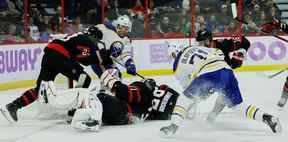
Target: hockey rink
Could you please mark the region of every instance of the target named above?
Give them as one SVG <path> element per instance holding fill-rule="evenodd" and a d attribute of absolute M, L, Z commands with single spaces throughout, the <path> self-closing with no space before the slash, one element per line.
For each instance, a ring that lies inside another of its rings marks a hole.
<path fill-rule="evenodd" d="M 279 116 L 283 130 L 282 134 L 273 134 L 270 129 L 263 123 L 258 122 L 241 118 L 234 114 L 228 109 L 224 110 L 213 124 L 207 123 L 206 120 L 207 112 L 212 108 L 215 97 L 214 95 L 206 101 L 201 103 L 198 107 L 197 117 L 193 120 L 187 120 L 184 122 L 185 126 L 181 127 L 176 135 L 171 138 L 163 138 L 159 136 L 159 130 L 162 125 L 167 125 L 167 121 L 159 121 L 139 123 L 134 125 L 116 126 L 103 126 L 98 133 L 73 130 L 70 126 L 66 124 L 64 119 L 56 115 L 44 117 L 37 116 L 37 104 L 33 104 L 29 107 L 18 111 L 20 121 L 15 124 L 8 123 L 1 114 L 0 117 L 0 142 L 54 142 L 58 141 L 77 142 L 114 142 L 118 141 L 133 142 L 285 142 L 288 138 L 288 109 L 287 104 L 281 112 L 276 109 L 276 104 L 279 99 L 287 73 L 283 73 L 271 79 L 266 78 L 265 74 L 275 73 L 273 72 L 243 72 L 241 73 L 236 73 L 239 82 L 243 97 L 245 102 L 253 104 L 272 114 Z M 13 90 L 5 91 L 0 92 L 0 104 L 3 105 L 14 99 L 22 93 L 26 89 L 17 89 Z M 172 76 L 156 76 L 155 79 L 158 83 L 165 83 L 177 90 L 182 89 Z M 137 78 L 127 78 L 128 82 Z"/>

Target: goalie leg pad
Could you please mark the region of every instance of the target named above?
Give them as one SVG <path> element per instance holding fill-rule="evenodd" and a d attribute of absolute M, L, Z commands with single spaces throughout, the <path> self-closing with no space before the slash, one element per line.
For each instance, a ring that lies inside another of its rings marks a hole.
<path fill-rule="evenodd" d="M 56 94 L 56 88 L 53 82 L 51 81 L 42 81 L 40 85 L 39 92 L 38 90 L 39 98 L 40 99 L 38 99 L 40 103 L 46 103 L 47 105 L 48 101 L 48 97 L 52 95 L 55 96 Z"/>
<path fill-rule="evenodd" d="M 89 75 L 85 73 L 83 73 L 79 75 L 76 86 L 74 87 L 77 88 L 88 88 L 91 82 L 91 79 Z"/>
<path fill-rule="evenodd" d="M 72 119 L 71 125 L 73 128 L 85 130 L 98 131 L 101 125 L 102 121 L 101 122 L 102 116 L 103 108 L 101 103 L 97 97 L 91 94 L 89 96 L 84 99 L 89 102 L 85 103 L 84 102 L 85 106 L 81 105 L 81 107 L 86 107 L 84 108 L 78 108 L 75 113 Z"/>

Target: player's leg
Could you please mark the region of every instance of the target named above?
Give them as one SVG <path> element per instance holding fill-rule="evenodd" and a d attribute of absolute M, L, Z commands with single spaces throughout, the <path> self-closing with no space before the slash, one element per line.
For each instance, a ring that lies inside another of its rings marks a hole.
<path fill-rule="evenodd" d="M 102 115 L 103 109 L 102 104 L 95 94 L 89 94 L 89 91 L 83 91 L 82 94 L 80 93 L 81 96 L 77 99 L 79 100 L 78 105 L 81 105 L 79 106 L 78 106 L 74 115 L 72 119 L 71 126 L 74 128 L 83 130 L 98 131 L 102 123 Z M 81 92 L 81 91 L 82 90 L 78 91 Z"/>
<path fill-rule="evenodd" d="M 222 112 L 226 105 L 225 100 L 225 98 L 223 94 L 218 94 L 218 95 L 213 108 L 209 113 L 207 117 L 207 121 L 212 123 L 213 122 L 214 122 L 217 116 Z M 218 91 L 217 93 L 219 93 Z"/>
<path fill-rule="evenodd" d="M 277 104 L 277 106 L 279 107 L 279 111 L 280 109 L 281 111 L 287 102 L 288 96 L 288 75 L 286 78 L 285 84 L 284 84 L 281 97 Z"/>
<path fill-rule="evenodd" d="M 35 101 L 38 97 L 38 92 L 42 81 L 53 81 L 59 72 L 58 68 L 59 69 L 64 68 L 67 66 L 63 66 L 70 60 L 65 57 L 64 58 L 61 54 L 51 51 L 47 50 L 44 54 L 42 60 L 40 73 L 37 79 L 37 83 L 35 88 L 27 90 L 19 97 L 12 102 L 3 107 L 1 112 L 2 112 L 7 119 L 12 122 L 18 121 L 17 112 L 17 110 L 30 104 Z"/>
<path fill-rule="evenodd" d="M 188 109 L 193 109 L 191 108 L 200 102 L 200 101 L 205 99 L 209 97 L 209 91 L 213 84 L 209 81 L 209 75 L 201 75 L 193 80 L 189 86 L 184 90 L 183 94 L 178 97 L 177 101 L 172 114 L 171 119 L 171 124 L 167 126 L 165 126 L 160 129 L 160 133 L 164 136 L 170 136 L 175 134 L 177 130 L 182 124 L 182 123 L 187 116 Z"/>
<path fill-rule="evenodd" d="M 71 108 L 75 109 L 76 110 L 74 115 L 72 118 L 71 125 L 73 128 L 85 130 L 98 131 L 100 126 L 101 126 L 102 120 L 101 122 L 102 116 L 102 105 L 101 103 L 96 96 L 97 95 L 90 94 L 89 90 L 84 88 L 76 88 L 60 90 L 56 90 L 56 89 L 52 81 L 42 81 L 39 93 L 39 101 L 40 103 L 49 104 L 53 109 L 62 110 L 71 110 Z"/>
<path fill-rule="evenodd" d="M 248 105 L 244 103 L 243 102 L 238 83 L 232 71 L 226 70 L 227 71 L 223 71 L 223 80 L 227 80 L 223 82 L 225 83 L 224 84 L 226 89 L 225 95 L 227 102 L 227 106 L 234 109 L 234 111 L 241 115 L 243 117 L 254 120 L 259 120 L 257 121 L 263 122 L 269 126 L 274 133 L 281 132 L 281 126 L 278 118 L 270 114 L 266 113 L 259 108 L 254 106 L 255 105 Z"/>
<path fill-rule="evenodd" d="M 36 87 L 25 91 L 22 95 L 10 103 L 9 103 L 1 109 L 2 114 L 7 118 L 7 120 L 11 122 L 15 122 L 19 120 L 18 119 L 17 113 L 18 109 L 22 108 L 32 103 L 36 100 L 38 99 L 38 93 L 40 86 L 41 81 L 44 80 L 54 80 L 57 74 L 56 72 L 50 71 L 46 68 L 41 68 L 41 70 L 38 78 L 37 81 Z"/>
<path fill-rule="evenodd" d="M 88 88 L 91 82 L 91 79 L 89 75 L 84 71 L 82 66 L 78 63 L 74 61 L 71 60 L 63 63 L 61 68 L 59 68 L 59 72 L 61 73 L 70 79 L 78 81 L 75 87 L 80 88 Z"/>

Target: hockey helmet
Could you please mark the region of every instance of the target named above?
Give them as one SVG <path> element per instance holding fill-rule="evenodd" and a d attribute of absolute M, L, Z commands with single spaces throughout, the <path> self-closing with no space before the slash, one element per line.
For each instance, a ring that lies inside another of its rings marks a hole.
<path fill-rule="evenodd" d="M 205 29 L 204 30 L 200 30 L 197 32 L 196 41 L 200 42 L 201 41 L 208 40 L 206 39 L 212 40 L 212 34 L 209 30 Z"/>
<path fill-rule="evenodd" d="M 88 36 L 91 36 L 98 39 L 102 39 L 103 35 L 103 33 L 95 26 L 90 26 L 89 28 L 88 26 L 87 32 Z"/>
<path fill-rule="evenodd" d="M 157 85 L 156 84 L 155 80 L 151 78 L 147 79 L 145 79 L 144 82 L 145 86 L 151 90 L 154 90 Z"/>
<path fill-rule="evenodd" d="M 119 16 L 116 20 L 115 19 L 112 23 L 116 30 L 117 34 L 121 35 L 119 36 L 124 36 L 128 34 L 130 31 L 131 33 L 132 28 L 132 24 L 129 17 L 126 15 L 121 15 L 123 16 Z"/>

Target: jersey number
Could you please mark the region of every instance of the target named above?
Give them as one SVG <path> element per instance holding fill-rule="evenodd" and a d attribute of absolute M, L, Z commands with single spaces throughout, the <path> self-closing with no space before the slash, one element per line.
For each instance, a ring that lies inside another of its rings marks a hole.
<path fill-rule="evenodd" d="M 153 93 L 154 99 L 152 101 L 152 109 L 154 110 L 158 110 L 159 104 L 160 106 L 161 98 L 165 95 L 165 91 L 163 90 L 155 90 Z"/>
<path fill-rule="evenodd" d="M 197 58 L 201 60 L 203 60 L 204 58 L 204 60 L 208 58 L 206 57 L 208 54 L 208 53 L 202 50 L 198 49 L 197 52 L 194 53 L 191 57 L 189 62 L 190 64 L 194 64 L 197 59 Z"/>

